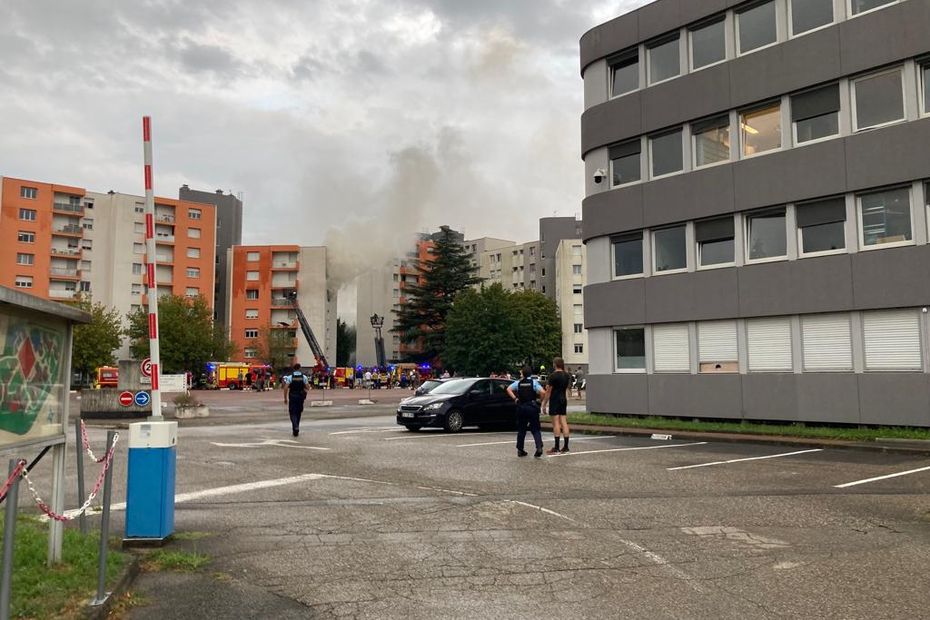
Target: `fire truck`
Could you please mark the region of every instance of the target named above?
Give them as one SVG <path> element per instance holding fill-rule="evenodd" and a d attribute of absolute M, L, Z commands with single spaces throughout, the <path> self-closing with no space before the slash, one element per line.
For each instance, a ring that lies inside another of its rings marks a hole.
<path fill-rule="evenodd" d="M 292 289 L 287 292 L 287 297 L 292 306 L 305 339 L 310 347 L 315 359 L 316 363 L 311 372 L 314 380 L 312 384 L 322 386 L 326 384 L 329 376 L 329 366 L 322 349 L 297 301 L 297 291 Z"/>
<path fill-rule="evenodd" d="M 94 383 L 95 388 L 118 388 L 118 368 L 107 366 L 96 368 L 96 375 Z"/>

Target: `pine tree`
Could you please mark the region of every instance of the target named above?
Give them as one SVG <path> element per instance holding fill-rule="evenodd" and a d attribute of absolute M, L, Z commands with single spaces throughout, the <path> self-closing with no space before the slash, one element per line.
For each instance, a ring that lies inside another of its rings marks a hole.
<path fill-rule="evenodd" d="M 476 268 L 472 266 L 465 248 L 457 241 L 453 232 L 448 226 L 443 226 L 435 239 L 430 260 L 417 261 L 418 283 L 407 286 L 405 292 L 407 300 L 396 312 L 395 331 L 403 342 L 420 346 L 421 351 L 412 361 L 440 362 L 445 345 L 446 318 L 452 307 L 457 294 L 480 283 L 481 279 L 475 275 Z"/>

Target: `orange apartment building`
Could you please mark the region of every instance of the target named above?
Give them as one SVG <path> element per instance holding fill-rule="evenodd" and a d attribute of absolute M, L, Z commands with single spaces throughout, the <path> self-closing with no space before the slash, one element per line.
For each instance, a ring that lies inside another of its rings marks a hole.
<path fill-rule="evenodd" d="M 227 281 L 230 282 L 226 321 L 230 328 L 230 338 L 244 360 L 268 362 L 264 357 L 267 347 L 267 334 L 269 330 L 285 330 L 293 346 L 288 353 L 306 367 L 315 364 L 314 357 L 300 330 L 295 311 L 287 295 L 289 291 L 296 290 L 298 303 L 305 315 L 330 365 L 335 365 L 336 347 L 336 291 L 332 289 L 327 273 L 326 247 L 302 247 L 294 245 L 267 245 L 263 246 L 235 246 L 228 251 L 228 268 Z"/>
<path fill-rule="evenodd" d="M 145 252 L 144 197 L 125 194 L 90 192 L 82 188 L 4 177 L 0 185 L 0 285 L 16 288 L 36 296 L 57 301 L 68 301 L 80 293 L 117 310 L 123 317 L 145 303 Z M 202 296 L 213 306 L 215 250 L 215 209 L 213 205 L 156 197 L 156 233 L 157 279 L 160 295 Z M 128 356 L 128 346 L 125 342 L 118 356 Z"/>

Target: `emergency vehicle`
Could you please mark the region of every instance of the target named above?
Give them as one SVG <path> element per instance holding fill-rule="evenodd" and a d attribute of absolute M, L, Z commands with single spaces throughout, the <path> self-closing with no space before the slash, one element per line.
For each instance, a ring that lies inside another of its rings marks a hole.
<path fill-rule="evenodd" d="M 94 389 L 107 388 L 118 388 L 118 368 L 108 366 L 104 366 L 96 369 L 96 374 L 94 384 Z"/>

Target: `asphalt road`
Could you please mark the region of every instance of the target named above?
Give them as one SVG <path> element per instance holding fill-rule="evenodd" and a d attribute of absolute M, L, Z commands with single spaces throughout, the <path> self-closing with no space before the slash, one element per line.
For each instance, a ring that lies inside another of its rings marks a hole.
<path fill-rule="evenodd" d="M 396 427 L 392 416 L 325 419 L 310 411 L 299 438 L 291 438 L 286 416 L 269 413 L 261 423 L 182 427 L 178 450 L 176 531 L 209 534 L 192 545 L 212 558 L 209 568 L 196 575 L 143 574 L 135 586 L 150 603 L 131 612 L 132 619 L 193 617 L 526 618 L 552 615 L 576 618 L 925 618 L 930 558 L 930 470 L 838 488 L 845 484 L 930 467 L 930 458 L 866 452 L 575 435 L 570 455 L 516 458 L 512 433 L 410 433 Z M 125 501 L 126 442 L 118 450 L 114 503 Z M 102 446 L 103 430 L 91 429 L 92 444 Z M 119 509 L 112 519 L 117 532 L 124 526 Z M 77 504 L 76 492 L 70 491 L 68 506 Z"/>

